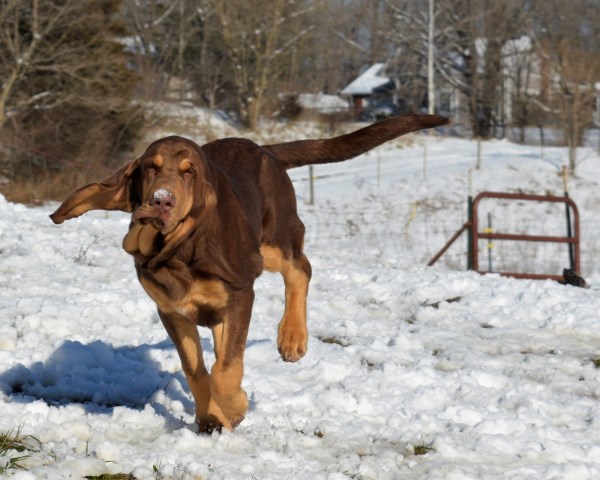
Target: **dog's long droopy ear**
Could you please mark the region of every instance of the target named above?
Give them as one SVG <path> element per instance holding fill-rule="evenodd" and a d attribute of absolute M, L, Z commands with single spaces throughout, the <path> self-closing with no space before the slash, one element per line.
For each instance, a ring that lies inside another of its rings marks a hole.
<path fill-rule="evenodd" d="M 139 166 L 139 159 L 129 162 L 111 176 L 102 181 L 89 184 L 71 193 L 50 217 L 54 223 L 60 224 L 69 219 L 77 217 L 91 210 L 119 210 L 127 212 L 132 212 L 134 205 L 131 196 L 133 194 L 131 182 Z"/>

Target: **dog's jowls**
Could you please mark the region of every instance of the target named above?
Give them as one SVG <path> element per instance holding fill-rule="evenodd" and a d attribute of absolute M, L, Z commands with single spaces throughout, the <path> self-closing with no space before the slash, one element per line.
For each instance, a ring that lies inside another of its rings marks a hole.
<path fill-rule="evenodd" d="M 157 305 L 159 315 L 178 352 L 195 404 L 196 421 L 203 432 L 224 428 L 231 430 L 244 419 L 248 406 L 247 396 L 242 388 L 243 358 L 254 298 L 253 283 L 263 270 L 281 273 L 285 287 L 285 309 L 278 327 L 277 344 L 283 361 L 296 362 L 307 352 L 306 301 L 312 267 L 303 252 L 304 226 L 297 215 L 295 193 L 285 169 L 307 165 L 342 161 L 354 157 L 403 134 L 445 124 L 448 119 L 438 116 L 413 114 L 388 119 L 349 134 L 329 139 L 309 140 L 262 146 L 245 139 L 232 138 L 219 140 L 200 146 L 185 138 L 170 136 L 152 143 L 143 154 L 101 182 L 89 184 L 73 192 L 50 217 L 58 224 L 94 209 L 119 210 L 132 213 L 130 228 L 123 241 L 123 248 L 132 255 L 140 283 Z M 198 325 L 211 328 L 216 360 L 209 373 L 203 361 Z"/>

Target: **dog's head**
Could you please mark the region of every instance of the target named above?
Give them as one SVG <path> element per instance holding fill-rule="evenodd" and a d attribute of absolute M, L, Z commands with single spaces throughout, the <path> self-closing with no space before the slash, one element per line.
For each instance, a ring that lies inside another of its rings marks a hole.
<path fill-rule="evenodd" d="M 133 213 L 131 221 L 143 224 L 151 224 L 164 235 L 171 233 L 195 210 L 200 211 L 214 208 L 216 201 L 216 193 L 207 178 L 208 165 L 199 147 L 192 141 L 179 137 L 165 137 L 151 144 L 142 156 L 128 163 L 105 180 L 87 185 L 73 192 L 50 217 L 57 225 L 91 210 L 119 210 Z"/>
<path fill-rule="evenodd" d="M 216 200 L 214 190 L 207 180 L 206 163 L 199 148 L 190 141 L 177 137 L 169 137 L 152 143 L 143 155 L 138 159 L 139 179 L 136 185 L 136 194 L 140 201 L 140 206 L 134 211 L 132 219 L 143 223 L 150 222 L 165 235 L 172 232 L 190 213 L 193 209 L 210 208 Z"/>

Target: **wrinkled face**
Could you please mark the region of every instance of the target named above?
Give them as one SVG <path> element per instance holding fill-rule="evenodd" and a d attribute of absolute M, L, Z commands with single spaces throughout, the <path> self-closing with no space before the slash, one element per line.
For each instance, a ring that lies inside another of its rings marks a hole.
<path fill-rule="evenodd" d="M 199 158 L 198 153 L 181 141 L 167 141 L 151 145 L 141 158 L 139 168 L 140 175 L 139 194 L 142 203 L 140 207 L 133 212 L 133 220 L 143 224 L 150 223 L 164 234 L 172 232 L 177 226 L 191 211 L 194 200 L 194 186 L 201 174 L 202 164 Z"/>

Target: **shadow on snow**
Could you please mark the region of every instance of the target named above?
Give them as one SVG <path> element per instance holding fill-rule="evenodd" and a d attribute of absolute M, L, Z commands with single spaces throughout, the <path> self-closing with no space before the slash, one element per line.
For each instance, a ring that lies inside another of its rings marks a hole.
<path fill-rule="evenodd" d="M 166 407 L 155 400 L 155 396 L 162 391 L 173 401 L 178 400 L 184 405 L 186 412 L 193 414 L 194 408 L 192 399 L 187 390 L 187 383 L 181 370 L 174 373 L 161 370 L 157 361 L 152 358 L 152 352 L 158 350 L 174 350 L 174 346 L 169 339 L 153 345 L 128 346 L 116 348 L 102 341 L 96 341 L 86 344 L 75 341 L 65 341 L 47 360 L 29 365 L 18 364 L 0 374 L 0 390 L 18 402 L 26 403 L 41 400 L 51 406 L 61 406 L 69 404 L 81 404 L 89 413 L 107 413 L 120 406 L 140 410 L 144 409 L 146 405 L 151 405 L 158 414 L 164 417 L 174 426 L 182 422 L 170 413 Z M 203 341 L 203 351 L 212 352 L 212 345 L 207 341 Z M 178 382 L 179 386 L 171 383 Z"/>

